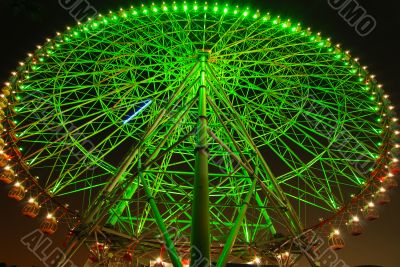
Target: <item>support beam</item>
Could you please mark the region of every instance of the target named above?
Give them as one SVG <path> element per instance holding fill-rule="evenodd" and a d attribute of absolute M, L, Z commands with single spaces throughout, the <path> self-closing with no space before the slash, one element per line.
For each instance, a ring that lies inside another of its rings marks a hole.
<path fill-rule="evenodd" d="M 231 230 L 228 237 L 221 254 L 217 263 L 216 267 L 223 267 L 227 264 L 228 257 L 234 244 L 239 231 L 246 213 L 250 200 L 254 192 L 257 183 L 257 179 L 255 177 L 252 182 L 251 186 L 243 202 L 236 219 L 234 225 Z"/>
<path fill-rule="evenodd" d="M 148 199 L 148 202 L 154 215 L 157 225 L 160 230 L 165 242 L 169 256 L 174 267 L 182 267 L 182 264 L 173 242 L 170 236 L 159 210 L 152 194 L 145 178 L 144 177 L 142 172 L 139 173 L 140 180 L 142 184 Z"/>
<path fill-rule="evenodd" d="M 207 98 L 206 75 L 206 63 L 210 54 L 204 52 L 199 53 L 200 65 L 200 84 L 198 94 L 199 99 L 198 114 L 198 121 L 196 134 L 195 169 L 192 209 L 191 247 L 191 258 L 190 265 L 198 267 L 206 267 L 210 266 L 210 244 L 209 201 L 208 159 L 207 142 L 208 133 L 207 135 Z"/>

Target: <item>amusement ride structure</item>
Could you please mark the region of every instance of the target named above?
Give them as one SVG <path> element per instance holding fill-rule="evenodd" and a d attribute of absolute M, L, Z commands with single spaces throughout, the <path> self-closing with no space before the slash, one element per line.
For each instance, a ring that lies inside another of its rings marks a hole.
<path fill-rule="evenodd" d="M 1 129 L 0 180 L 10 188 L 8 196 L 22 202 L 22 214 L 41 221 L 40 230 L 51 235 L 59 228 L 68 230 L 64 258 L 56 266 L 67 266 L 77 251 L 86 246 L 89 252 L 88 266 L 126 266 L 170 263 L 174 266 L 224 266 L 228 263 L 246 263 L 292 265 L 305 251 L 295 239 L 304 236 L 310 250 L 318 250 L 308 232 L 324 238 L 333 250 L 344 248 L 344 231 L 356 236 L 362 233 L 364 223 L 379 218 L 378 206 L 389 202 L 388 190 L 398 186 L 395 177 L 398 172 L 398 125 L 392 104 L 375 78 L 346 51 L 332 41 L 293 21 L 259 11 L 228 5 L 183 2 L 139 6 L 96 17 L 72 27 L 48 40 L 22 62 L 2 89 L 0 104 Z M 311 265 L 319 264 L 309 257 Z"/>

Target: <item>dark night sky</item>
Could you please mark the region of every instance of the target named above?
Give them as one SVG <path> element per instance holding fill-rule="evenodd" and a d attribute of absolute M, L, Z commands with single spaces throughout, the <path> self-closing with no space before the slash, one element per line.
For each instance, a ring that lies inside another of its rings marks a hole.
<path fill-rule="evenodd" d="M 377 21 L 377 28 L 368 37 L 361 37 L 328 5 L 327 0 L 291 0 L 257 1 L 245 1 L 253 7 L 270 11 L 274 14 L 279 14 L 285 18 L 291 18 L 302 21 L 304 25 L 310 25 L 314 31 L 321 31 L 324 36 L 331 36 L 334 41 L 340 43 L 361 59 L 361 64 L 369 66 L 370 72 L 376 74 L 379 81 L 383 83 L 387 92 L 391 94 L 393 103 L 397 104 L 400 99 L 400 78 L 398 65 L 400 61 L 399 40 L 400 19 L 399 18 L 400 2 L 393 0 L 386 1 L 366 0 L 360 1 L 365 8 Z M 0 5 L 1 44 L 0 81 L 5 81 L 10 73 L 16 66 L 17 62 L 24 59 L 27 52 L 33 51 L 36 45 L 42 43 L 46 37 L 52 37 L 56 31 L 62 31 L 66 25 L 74 25 L 74 19 L 58 5 L 58 1 L 40 0 L 1 0 Z M 400 228 L 398 223 L 400 219 L 400 194 L 398 189 L 392 193 L 392 203 L 387 207 L 382 208 L 381 220 L 368 224 L 365 234 L 359 237 L 348 239 L 348 247 L 339 255 L 351 266 L 365 264 L 375 264 L 387 267 L 399 267 L 400 244 L 399 246 Z M 21 244 L 20 239 L 35 228 L 38 222 L 29 220 L 20 215 L 20 204 L 6 198 L 6 189 L 2 185 L 0 192 L 0 262 L 6 261 L 10 264 L 16 264 L 20 267 L 37 266 L 42 266 L 28 250 Z M 90 0 L 91 4 L 104 14 L 106 10 L 143 3 L 134 1 L 96 0 Z M 233 3 L 243 6 L 238 0 Z"/>

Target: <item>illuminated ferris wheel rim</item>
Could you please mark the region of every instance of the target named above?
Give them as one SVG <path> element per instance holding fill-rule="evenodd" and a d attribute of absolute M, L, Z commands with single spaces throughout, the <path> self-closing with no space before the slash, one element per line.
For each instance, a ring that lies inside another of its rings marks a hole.
<path fill-rule="evenodd" d="M 142 5 L 142 10 L 143 14 L 147 14 L 147 12 L 159 12 L 158 8 L 154 6 L 154 4 L 153 3 L 151 11 L 148 11 L 144 5 Z M 286 22 L 282 22 L 282 27 L 290 27 L 291 25 L 290 19 Z M 251 13 L 248 8 L 241 14 L 245 17 L 246 17 Z M 261 16 L 258 10 L 253 16 L 254 20 L 260 17 Z M 224 14 L 228 13 L 228 5 L 226 5 L 223 10 Z M 263 16 L 263 20 L 269 20 L 270 18 L 270 14 L 268 13 L 264 18 Z M 279 23 L 280 23 L 280 17 L 278 16 L 274 22 L 274 24 Z M 219 8 L 216 4 L 213 9 L 214 12 L 217 12 Z M 163 5 L 162 8 L 163 11 L 167 11 L 168 7 L 165 5 Z M 173 7 L 174 11 L 180 10 L 179 9 L 175 4 Z M 300 24 L 296 25 L 296 31 L 301 29 Z M 188 7 L 185 4 L 182 10 L 187 11 Z M 236 8 L 233 13 L 235 14 L 240 13 Z M 206 10 L 209 7 L 206 5 L 202 7 Z M 121 16 L 125 17 L 127 13 L 122 13 Z M 197 6 L 196 5 L 192 8 L 197 11 Z M 307 32 L 308 36 L 310 34 L 309 30 L 308 28 Z M 133 14 L 137 15 L 136 11 L 133 11 Z M 326 40 L 329 44 L 330 40 L 330 39 Z M 111 19 L 115 19 L 114 15 Z M 99 15 L 100 19 L 103 16 Z M 320 37 L 316 37 L 316 39 L 319 39 Z M 70 30 L 69 26 L 67 30 Z M 295 28 L 292 28 L 294 32 Z M 85 154 L 89 152 L 85 151 Z M 320 34 L 316 35 L 320 36 Z M 91 19 L 88 20 L 91 21 Z M 62 34 L 57 34 L 60 35 Z M 348 53 L 347 51 L 346 54 Z"/>
<path fill-rule="evenodd" d="M 182 5 L 164 5 L 158 6 L 154 5 L 147 7 L 143 6 L 138 9 L 134 8 L 128 11 L 122 11 L 117 16 L 112 13 L 107 17 L 99 15 L 97 19 L 93 19 L 86 23 L 76 27 L 81 31 L 85 31 L 85 26 L 94 28 L 101 27 L 100 24 L 108 24 L 107 19 L 114 20 L 122 19 L 131 16 L 142 17 L 152 16 L 152 14 L 163 12 L 175 12 L 182 15 L 192 12 L 196 12 L 203 9 L 205 13 L 212 12 L 224 15 L 222 16 L 240 17 L 240 20 L 246 20 L 265 21 L 265 23 L 269 23 L 297 33 L 302 36 L 309 36 L 310 40 L 314 42 L 316 46 L 324 47 L 333 50 L 329 52 L 333 55 L 345 58 L 345 60 L 352 63 L 356 62 L 351 59 L 348 52 L 342 52 L 339 47 L 332 48 L 331 39 L 325 39 L 319 34 L 313 35 L 309 29 L 305 30 L 302 30 L 300 24 L 296 25 L 288 20 L 289 21 L 283 21 L 278 17 L 274 18 L 269 14 L 265 15 L 261 15 L 258 11 L 253 13 L 248 9 L 242 10 L 238 8 L 232 8 L 228 6 L 210 5 L 202 5 L 198 4 L 190 5 L 184 4 Z M 58 34 L 56 38 L 62 42 L 67 39 L 74 38 L 75 32 L 75 28 L 68 28 L 68 31 L 64 34 Z M 354 196 L 354 199 L 363 198 L 366 191 L 369 196 L 369 189 L 371 185 L 373 190 L 376 185 L 374 182 L 374 177 L 372 177 L 365 186 L 363 191 L 357 196 Z M 40 47 L 37 53 L 39 54 L 43 51 L 45 51 L 55 43 L 51 40 L 49 40 L 45 47 Z M 48 188 L 42 188 L 41 186 L 43 192 L 52 198 L 53 193 L 48 191 Z M 86 155 L 92 154 L 81 146 L 79 149 Z M 17 76 L 24 72 L 24 67 L 25 63 L 23 63 L 19 72 L 20 74 L 16 73 Z M 384 138 L 384 143 L 393 139 L 390 135 Z M 373 76 L 368 76 L 367 80 L 375 83 Z M 27 168 L 24 170 L 28 171 L 28 164 L 23 163 L 21 164 Z M 27 62 L 36 56 L 33 55 L 28 58 Z M 150 103 L 149 99 L 148 102 L 144 102 L 145 106 Z M 124 120 L 128 122 L 130 121 L 129 117 Z M 332 220 L 332 218 L 325 221 L 327 222 Z M 35 181 L 36 185 L 39 186 L 39 184 Z M 344 210 L 345 206 L 340 208 Z M 58 113 L 62 113 L 61 109 Z M 323 153 L 319 156 L 322 157 Z M 390 125 L 382 125 L 386 126 Z"/>

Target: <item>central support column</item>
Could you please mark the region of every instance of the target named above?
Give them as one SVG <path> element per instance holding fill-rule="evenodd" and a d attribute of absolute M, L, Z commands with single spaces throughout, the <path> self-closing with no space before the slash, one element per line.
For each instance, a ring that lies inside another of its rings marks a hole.
<path fill-rule="evenodd" d="M 207 129 L 206 106 L 207 98 L 206 75 L 206 63 L 210 54 L 206 52 L 199 52 L 200 68 L 200 84 L 198 94 L 199 98 L 198 115 L 199 116 L 198 121 L 196 135 L 195 164 L 194 193 L 192 205 L 191 250 L 191 257 L 190 266 L 203 267 L 210 267 L 210 234 L 209 211 L 209 189 L 208 170 Z"/>

